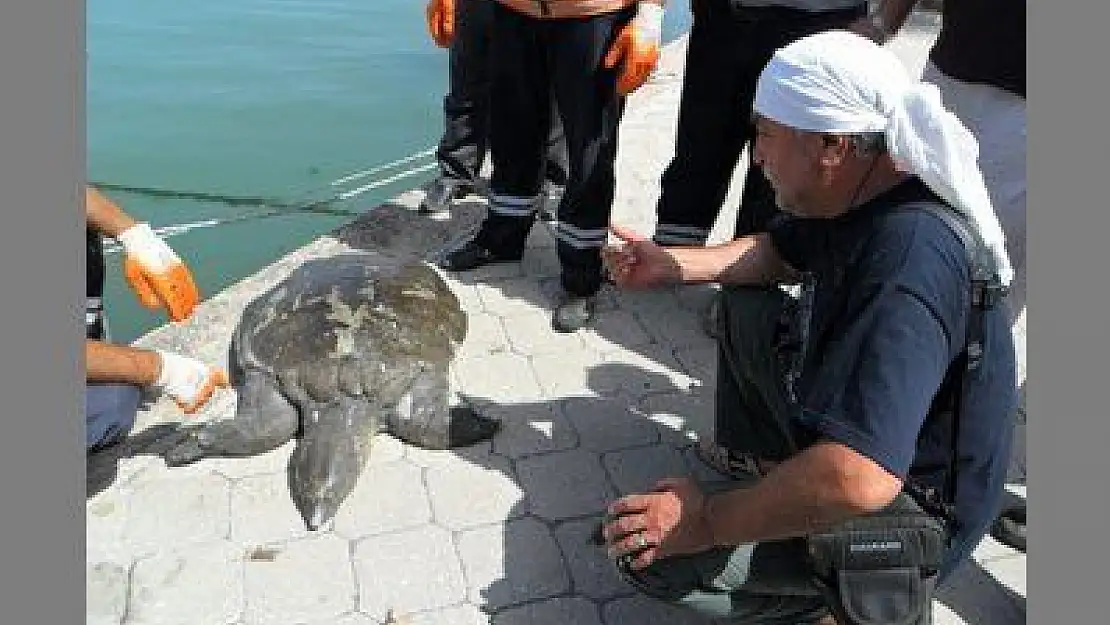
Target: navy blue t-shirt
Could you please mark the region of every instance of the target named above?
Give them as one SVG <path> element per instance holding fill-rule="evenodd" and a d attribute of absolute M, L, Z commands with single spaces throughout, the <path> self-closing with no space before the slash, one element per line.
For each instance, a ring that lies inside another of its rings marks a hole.
<path fill-rule="evenodd" d="M 832 219 L 787 218 L 770 229 L 777 252 L 794 268 L 811 274 L 815 283 L 807 353 L 795 390 L 802 409 L 797 431 L 802 446 L 821 438 L 834 439 L 860 452 L 893 473 L 944 493 L 952 451 L 950 419 L 932 405 L 949 373 L 959 368 L 957 357 L 963 352 L 971 309 L 969 259 L 959 237 L 937 217 L 922 210 L 890 210 L 904 203 L 928 201 L 944 204 L 919 180 L 914 177 L 846 214 Z M 1006 311 L 1001 304 L 985 313 L 982 365 L 965 377 L 966 398 L 960 417 L 955 512 L 959 525 L 943 576 L 972 551 L 998 512 L 1009 459 L 1017 399 L 1015 354 Z"/>

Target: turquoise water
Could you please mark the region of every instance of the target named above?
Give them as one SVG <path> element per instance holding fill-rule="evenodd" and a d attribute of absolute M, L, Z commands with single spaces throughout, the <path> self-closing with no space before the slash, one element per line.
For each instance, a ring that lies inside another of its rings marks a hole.
<path fill-rule="evenodd" d="M 425 31 L 423 0 L 195 0 L 184 3 L 166 0 L 93 0 L 87 7 L 87 127 L 89 180 L 108 184 L 234 198 L 262 198 L 294 206 L 346 193 L 351 197 L 328 208 L 358 212 L 427 181 L 435 173 L 431 151 L 442 130 L 442 98 L 447 82 L 447 54 L 432 44 Z M 191 266 L 203 295 L 212 295 L 347 220 L 348 216 L 292 210 L 251 218 L 275 210 L 266 206 L 191 198 L 160 197 L 110 188 L 107 193 L 129 213 L 167 231 L 169 242 Z M 112 340 L 131 341 L 166 321 L 163 313 L 143 310 L 121 279 L 119 254 L 108 257 L 107 307 Z M 665 38 L 672 39 L 689 27 L 687 0 L 671 0 L 665 25 Z"/>

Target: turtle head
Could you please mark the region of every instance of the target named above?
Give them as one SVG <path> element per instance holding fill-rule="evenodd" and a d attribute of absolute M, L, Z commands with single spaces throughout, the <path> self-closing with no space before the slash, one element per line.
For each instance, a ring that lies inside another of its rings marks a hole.
<path fill-rule="evenodd" d="M 309 530 L 314 531 L 330 523 L 344 501 L 353 489 L 364 466 L 366 455 L 360 445 L 360 436 L 346 428 L 333 427 L 326 414 L 339 408 L 327 405 L 322 411 L 314 410 L 305 421 L 305 429 L 290 457 L 288 468 L 289 489 L 292 500 Z"/>

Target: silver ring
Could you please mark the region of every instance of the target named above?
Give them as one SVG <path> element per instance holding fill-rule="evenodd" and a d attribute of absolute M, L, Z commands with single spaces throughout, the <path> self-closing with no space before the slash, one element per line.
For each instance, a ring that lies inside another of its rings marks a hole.
<path fill-rule="evenodd" d="M 638 549 L 642 549 L 647 548 L 648 544 L 643 534 L 639 532 L 636 536 L 636 545 Z"/>

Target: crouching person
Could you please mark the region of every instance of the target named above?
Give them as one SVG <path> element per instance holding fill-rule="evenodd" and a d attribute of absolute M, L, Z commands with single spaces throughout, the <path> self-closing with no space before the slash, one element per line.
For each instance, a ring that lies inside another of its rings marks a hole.
<path fill-rule="evenodd" d="M 834 31 L 806 37 L 779 50 L 759 77 L 755 100 L 757 135 L 754 157 L 774 188 L 777 203 L 787 214 L 768 231 L 710 247 L 660 247 L 641 235 L 614 225 L 613 232 L 622 242 L 603 251 L 611 277 L 622 288 L 644 288 L 674 282 L 719 282 L 724 288 L 715 409 L 715 439 L 702 456 L 729 478 L 702 485 L 685 478 L 663 478 L 651 492 L 628 495 L 612 503 L 602 532 L 609 553 L 626 579 L 648 595 L 741 623 L 930 623 L 932 589 L 965 561 L 987 530 L 1000 505 L 1013 433 L 1015 354 L 1004 305 L 998 302 L 1013 275 L 1002 234 L 976 163 L 976 141 L 943 105 L 935 87 L 911 80 L 894 54 L 853 33 Z M 785 282 L 801 285 L 797 298 L 777 287 Z"/>

